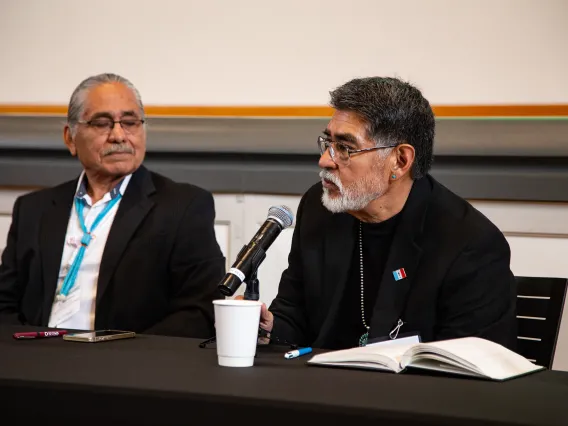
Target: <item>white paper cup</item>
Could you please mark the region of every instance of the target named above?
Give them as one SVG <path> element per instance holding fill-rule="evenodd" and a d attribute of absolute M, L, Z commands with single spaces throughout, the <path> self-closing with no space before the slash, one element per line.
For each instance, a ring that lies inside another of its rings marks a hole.
<path fill-rule="evenodd" d="M 236 367 L 248 367 L 253 366 L 256 350 L 262 302 L 246 300 L 221 299 L 213 301 L 215 316 L 216 340 L 218 360 L 219 366 Z"/>

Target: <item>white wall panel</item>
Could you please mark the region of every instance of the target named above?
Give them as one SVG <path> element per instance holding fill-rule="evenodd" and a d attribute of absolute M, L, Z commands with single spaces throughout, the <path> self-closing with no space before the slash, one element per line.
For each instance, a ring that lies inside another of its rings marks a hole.
<path fill-rule="evenodd" d="M 186 105 L 290 105 L 327 104 L 329 90 L 354 77 L 373 75 L 396 75 L 418 84 L 433 104 L 568 103 L 568 57 L 565 53 L 568 36 L 568 2 L 560 0 L 477 0 L 473 2 L 450 0 L 350 0 L 289 0 L 285 2 L 197 0 L 97 0 L 95 10 L 91 2 L 72 0 L 1 0 L 0 6 L 0 50 L 3 66 L 0 82 L 0 103 L 66 104 L 73 89 L 85 77 L 102 72 L 118 72 L 133 81 L 147 104 Z M 112 13 L 113 19 L 105 19 L 105 12 Z"/>

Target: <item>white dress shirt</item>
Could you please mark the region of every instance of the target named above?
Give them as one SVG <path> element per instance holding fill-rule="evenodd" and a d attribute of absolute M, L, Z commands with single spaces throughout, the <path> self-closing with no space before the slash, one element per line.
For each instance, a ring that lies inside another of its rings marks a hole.
<path fill-rule="evenodd" d="M 48 325 L 50 327 L 75 329 L 80 330 L 93 330 L 95 322 L 95 313 L 97 286 L 101 261 L 109 232 L 122 198 L 122 196 L 109 211 L 91 234 L 92 239 L 85 250 L 84 257 L 77 274 L 76 280 L 74 285 L 80 293 L 80 306 L 78 311 L 68 319 L 59 324 L 54 323 L 54 312 L 57 302 L 56 296 L 60 291 L 64 280 L 74 257 L 80 246 L 80 242 L 83 234 L 74 203 L 71 212 L 67 229 L 58 278 L 56 294 L 54 298 L 53 307 Z M 95 219 L 110 201 L 117 196 L 117 190 L 123 196 L 132 175 L 127 175 L 117 186 L 103 196 L 104 197 L 93 205 L 91 197 L 87 193 L 84 171 L 79 178 L 75 198 L 82 198 L 85 202 L 83 212 L 86 229 L 90 230 Z"/>

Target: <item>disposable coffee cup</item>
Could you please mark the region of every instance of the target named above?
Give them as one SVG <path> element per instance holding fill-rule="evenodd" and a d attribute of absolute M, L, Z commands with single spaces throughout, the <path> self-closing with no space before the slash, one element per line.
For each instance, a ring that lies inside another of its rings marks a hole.
<path fill-rule="evenodd" d="M 215 317 L 216 339 L 218 362 L 219 366 L 234 367 L 249 367 L 254 365 L 254 359 L 256 352 L 258 333 L 262 302 L 258 301 L 225 299 L 213 300 Z"/>

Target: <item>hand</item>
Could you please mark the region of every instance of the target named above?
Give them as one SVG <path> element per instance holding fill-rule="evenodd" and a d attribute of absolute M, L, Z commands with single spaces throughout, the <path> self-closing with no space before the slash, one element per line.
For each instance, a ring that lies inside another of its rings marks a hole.
<path fill-rule="evenodd" d="M 268 309 L 265 303 L 262 303 L 261 309 L 260 326 L 261 328 L 270 333 L 272 331 L 274 323 L 274 317 L 272 313 Z M 266 344 L 270 343 L 268 338 L 259 338 L 259 343 Z M 235 297 L 236 300 L 244 300 L 244 296 L 240 295 Z"/>

